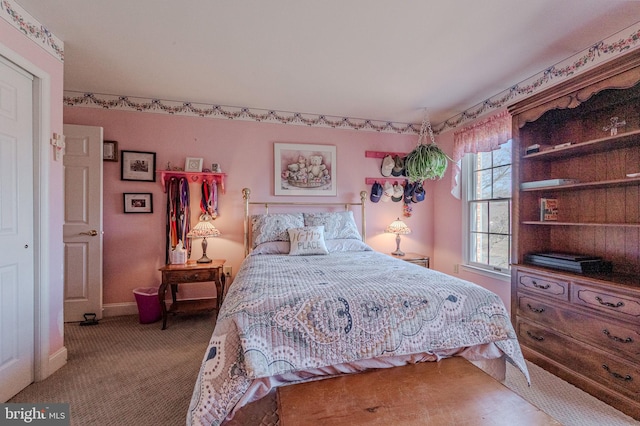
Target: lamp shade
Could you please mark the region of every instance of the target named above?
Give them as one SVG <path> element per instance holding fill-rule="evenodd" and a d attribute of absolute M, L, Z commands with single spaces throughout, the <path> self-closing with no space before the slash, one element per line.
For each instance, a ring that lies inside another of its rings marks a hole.
<path fill-rule="evenodd" d="M 392 233 L 398 235 L 403 235 L 410 234 L 411 230 L 403 221 L 398 218 L 392 222 L 385 230 L 385 232 L 390 233 Z"/>
<path fill-rule="evenodd" d="M 202 220 L 191 229 L 187 235 L 187 237 L 193 238 L 197 238 L 216 237 L 221 235 L 219 230 L 209 221 Z"/>

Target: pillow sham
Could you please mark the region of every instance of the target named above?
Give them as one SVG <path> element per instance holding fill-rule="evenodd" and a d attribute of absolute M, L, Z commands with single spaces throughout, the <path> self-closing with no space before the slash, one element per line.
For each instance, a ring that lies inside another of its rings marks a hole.
<path fill-rule="evenodd" d="M 260 244 L 253 249 L 250 253 L 251 255 L 274 254 L 288 254 L 290 250 L 290 242 L 286 241 L 271 241 Z"/>
<path fill-rule="evenodd" d="M 326 240 L 325 242 L 327 249 L 330 253 L 345 252 L 372 251 L 372 248 L 365 243 L 360 240 L 354 239 L 335 239 L 333 240 Z"/>
<path fill-rule="evenodd" d="M 329 253 L 347 252 L 370 251 L 374 250 L 370 246 L 360 240 L 352 239 L 341 239 L 327 240 L 325 239 L 325 245 Z M 289 254 L 290 250 L 290 242 L 286 241 L 273 241 L 260 244 L 251 251 L 250 255 L 283 254 Z"/>
<path fill-rule="evenodd" d="M 287 231 L 289 228 L 304 227 L 304 219 L 302 213 L 280 213 L 276 214 L 270 214 L 252 215 L 252 249 L 258 245 L 266 242 L 277 241 L 289 241 L 289 235 Z"/>
<path fill-rule="evenodd" d="M 324 235 L 324 226 L 306 226 L 308 227 L 295 228 L 291 228 L 288 230 L 290 241 L 290 248 L 289 255 L 316 255 L 329 254 L 325 244 Z"/>
<path fill-rule="evenodd" d="M 303 213 L 304 221 L 304 226 L 324 226 L 325 236 L 325 240 L 342 239 L 362 239 L 354 219 L 353 211 L 343 211 L 341 212 L 330 212 L 308 213 Z"/>

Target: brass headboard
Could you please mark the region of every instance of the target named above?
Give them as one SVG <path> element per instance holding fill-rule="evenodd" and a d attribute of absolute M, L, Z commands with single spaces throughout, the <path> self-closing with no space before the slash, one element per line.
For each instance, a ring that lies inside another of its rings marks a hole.
<path fill-rule="evenodd" d="M 340 206 L 344 206 L 345 211 L 347 211 L 354 206 L 361 206 L 361 232 L 362 240 L 366 242 L 366 222 L 365 201 L 367 197 L 367 191 L 360 191 L 360 202 L 326 202 L 328 203 L 320 202 L 256 202 L 250 201 L 251 190 L 248 188 L 243 188 L 242 191 L 245 207 L 244 212 L 244 241 L 245 257 L 249 254 L 250 248 L 250 222 L 249 205 L 256 205 L 263 206 L 267 215 L 268 213 L 269 206 L 313 206 L 317 207 Z"/>

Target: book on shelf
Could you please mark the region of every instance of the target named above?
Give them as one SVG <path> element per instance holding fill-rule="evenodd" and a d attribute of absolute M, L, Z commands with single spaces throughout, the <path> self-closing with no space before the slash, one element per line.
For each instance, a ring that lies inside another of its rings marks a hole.
<path fill-rule="evenodd" d="M 533 181 L 527 182 L 523 182 L 519 185 L 521 189 L 529 189 L 546 187 L 551 186 L 557 186 L 573 184 L 579 183 L 579 180 L 575 179 L 546 179 L 548 180 Z"/>
<path fill-rule="evenodd" d="M 555 198 L 540 198 L 540 221 L 558 221 L 558 200 Z"/>

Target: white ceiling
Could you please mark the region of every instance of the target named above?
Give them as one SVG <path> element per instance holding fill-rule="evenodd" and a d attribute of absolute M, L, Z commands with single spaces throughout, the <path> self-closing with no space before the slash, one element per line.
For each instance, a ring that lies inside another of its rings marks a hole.
<path fill-rule="evenodd" d="M 640 1 L 598 0 L 421 0 L 235 0 L 15 0 L 65 43 L 65 90 L 326 115 L 419 124 L 427 107 L 434 124 L 445 120 L 640 21 Z"/>

